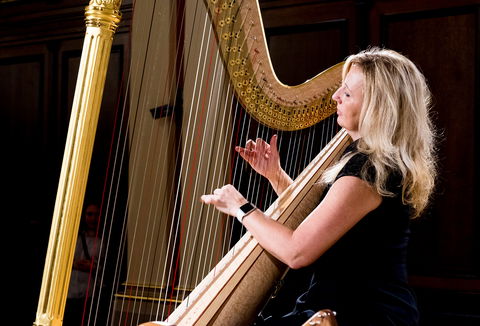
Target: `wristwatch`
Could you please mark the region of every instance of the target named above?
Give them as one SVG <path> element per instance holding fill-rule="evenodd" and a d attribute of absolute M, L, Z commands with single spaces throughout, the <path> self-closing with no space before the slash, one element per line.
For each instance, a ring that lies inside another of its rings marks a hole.
<path fill-rule="evenodd" d="M 243 222 L 243 218 L 254 211 L 256 208 L 255 206 L 248 202 L 247 203 L 241 206 L 238 210 L 236 216 L 238 220 L 242 223 Z"/>

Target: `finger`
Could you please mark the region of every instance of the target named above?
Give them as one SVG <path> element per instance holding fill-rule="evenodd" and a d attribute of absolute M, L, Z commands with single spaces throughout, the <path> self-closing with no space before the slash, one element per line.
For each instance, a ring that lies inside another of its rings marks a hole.
<path fill-rule="evenodd" d="M 240 146 L 236 146 L 235 149 L 235 151 L 239 152 L 237 153 L 241 153 L 252 152 L 246 148 L 244 148 Z"/>
<path fill-rule="evenodd" d="M 261 153 L 265 153 L 267 149 L 268 144 L 262 139 L 261 138 L 257 138 L 256 142 L 257 146 L 257 151 Z"/>
<path fill-rule="evenodd" d="M 256 144 L 253 140 L 249 139 L 246 144 L 245 148 L 248 150 L 253 151 L 255 149 L 256 145 Z"/>
<path fill-rule="evenodd" d="M 272 152 L 277 153 L 278 153 L 278 149 L 277 144 L 278 137 L 275 133 L 275 135 L 273 135 L 270 141 L 270 148 Z"/>
<path fill-rule="evenodd" d="M 201 198 L 200 198 L 203 203 L 208 204 L 213 204 L 215 201 L 216 196 L 214 195 L 202 195 Z"/>
<path fill-rule="evenodd" d="M 249 150 L 238 146 L 235 148 L 236 150 L 242 158 L 248 162 L 251 162 L 254 158 L 255 151 Z"/>

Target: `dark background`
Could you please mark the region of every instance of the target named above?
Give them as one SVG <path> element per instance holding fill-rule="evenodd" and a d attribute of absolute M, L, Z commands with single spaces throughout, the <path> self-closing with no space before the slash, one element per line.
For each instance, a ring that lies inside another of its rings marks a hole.
<path fill-rule="evenodd" d="M 435 124 L 443 134 L 439 152 L 440 176 L 433 203 L 424 216 L 414 221 L 410 257 L 410 278 L 419 298 L 423 325 L 480 325 L 480 228 L 477 208 L 479 176 L 477 172 L 480 136 L 476 125 L 479 121 L 480 87 L 480 0 L 409 0 L 359 1 L 265 0 L 260 1 L 273 64 L 279 79 L 286 84 L 298 84 L 369 45 L 382 45 L 404 53 L 416 63 L 427 77 L 433 93 Z M 29 1 L 0 1 L 0 125 L 2 144 L 4 228 L 2 240 L 4 282 L 7 286 L 7 306 L 20 312 L 13 315 L 17 325 L 29 325 L 34 321 L 50 227 L 85 28 L 83 20 L 87 0 Z M 89 184 L 87 192 L 98 198 L 102 189 L 116 108 L 125 87 L 121 77 L 128 73 L 129 49 L 132 1 L 122 1 L 123 22 L 115 36 L 94 152 L 91 173 L 98 184 Z"/>

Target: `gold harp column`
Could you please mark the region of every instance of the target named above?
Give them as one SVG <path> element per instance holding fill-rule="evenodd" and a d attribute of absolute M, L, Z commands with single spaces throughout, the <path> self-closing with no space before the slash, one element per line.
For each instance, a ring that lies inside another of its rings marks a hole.
<path fill-rule="evenodd" d="M 113 36 L 120 21 L 121 15 L 119 11 L 121 0 L 91 0 L 85 10 L 86 22 L 86 31 L 73 103 L 59 183 L 53 217 L 38 306 L 34 326 L 59 326 L 63 324 L 63 318 L 79 224 L 88 176 L 94 141 L 109 59 Z"/>

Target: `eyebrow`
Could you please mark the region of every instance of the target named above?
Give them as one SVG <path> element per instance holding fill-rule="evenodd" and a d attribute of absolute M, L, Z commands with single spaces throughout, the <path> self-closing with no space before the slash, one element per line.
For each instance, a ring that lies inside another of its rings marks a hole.
<path fill-rule="evenodd" d="M 352 91 L 349 86 L 348 86 L 346 82 L 344 82 L 345 87 L 351 92 L 352 92 Z"/>

